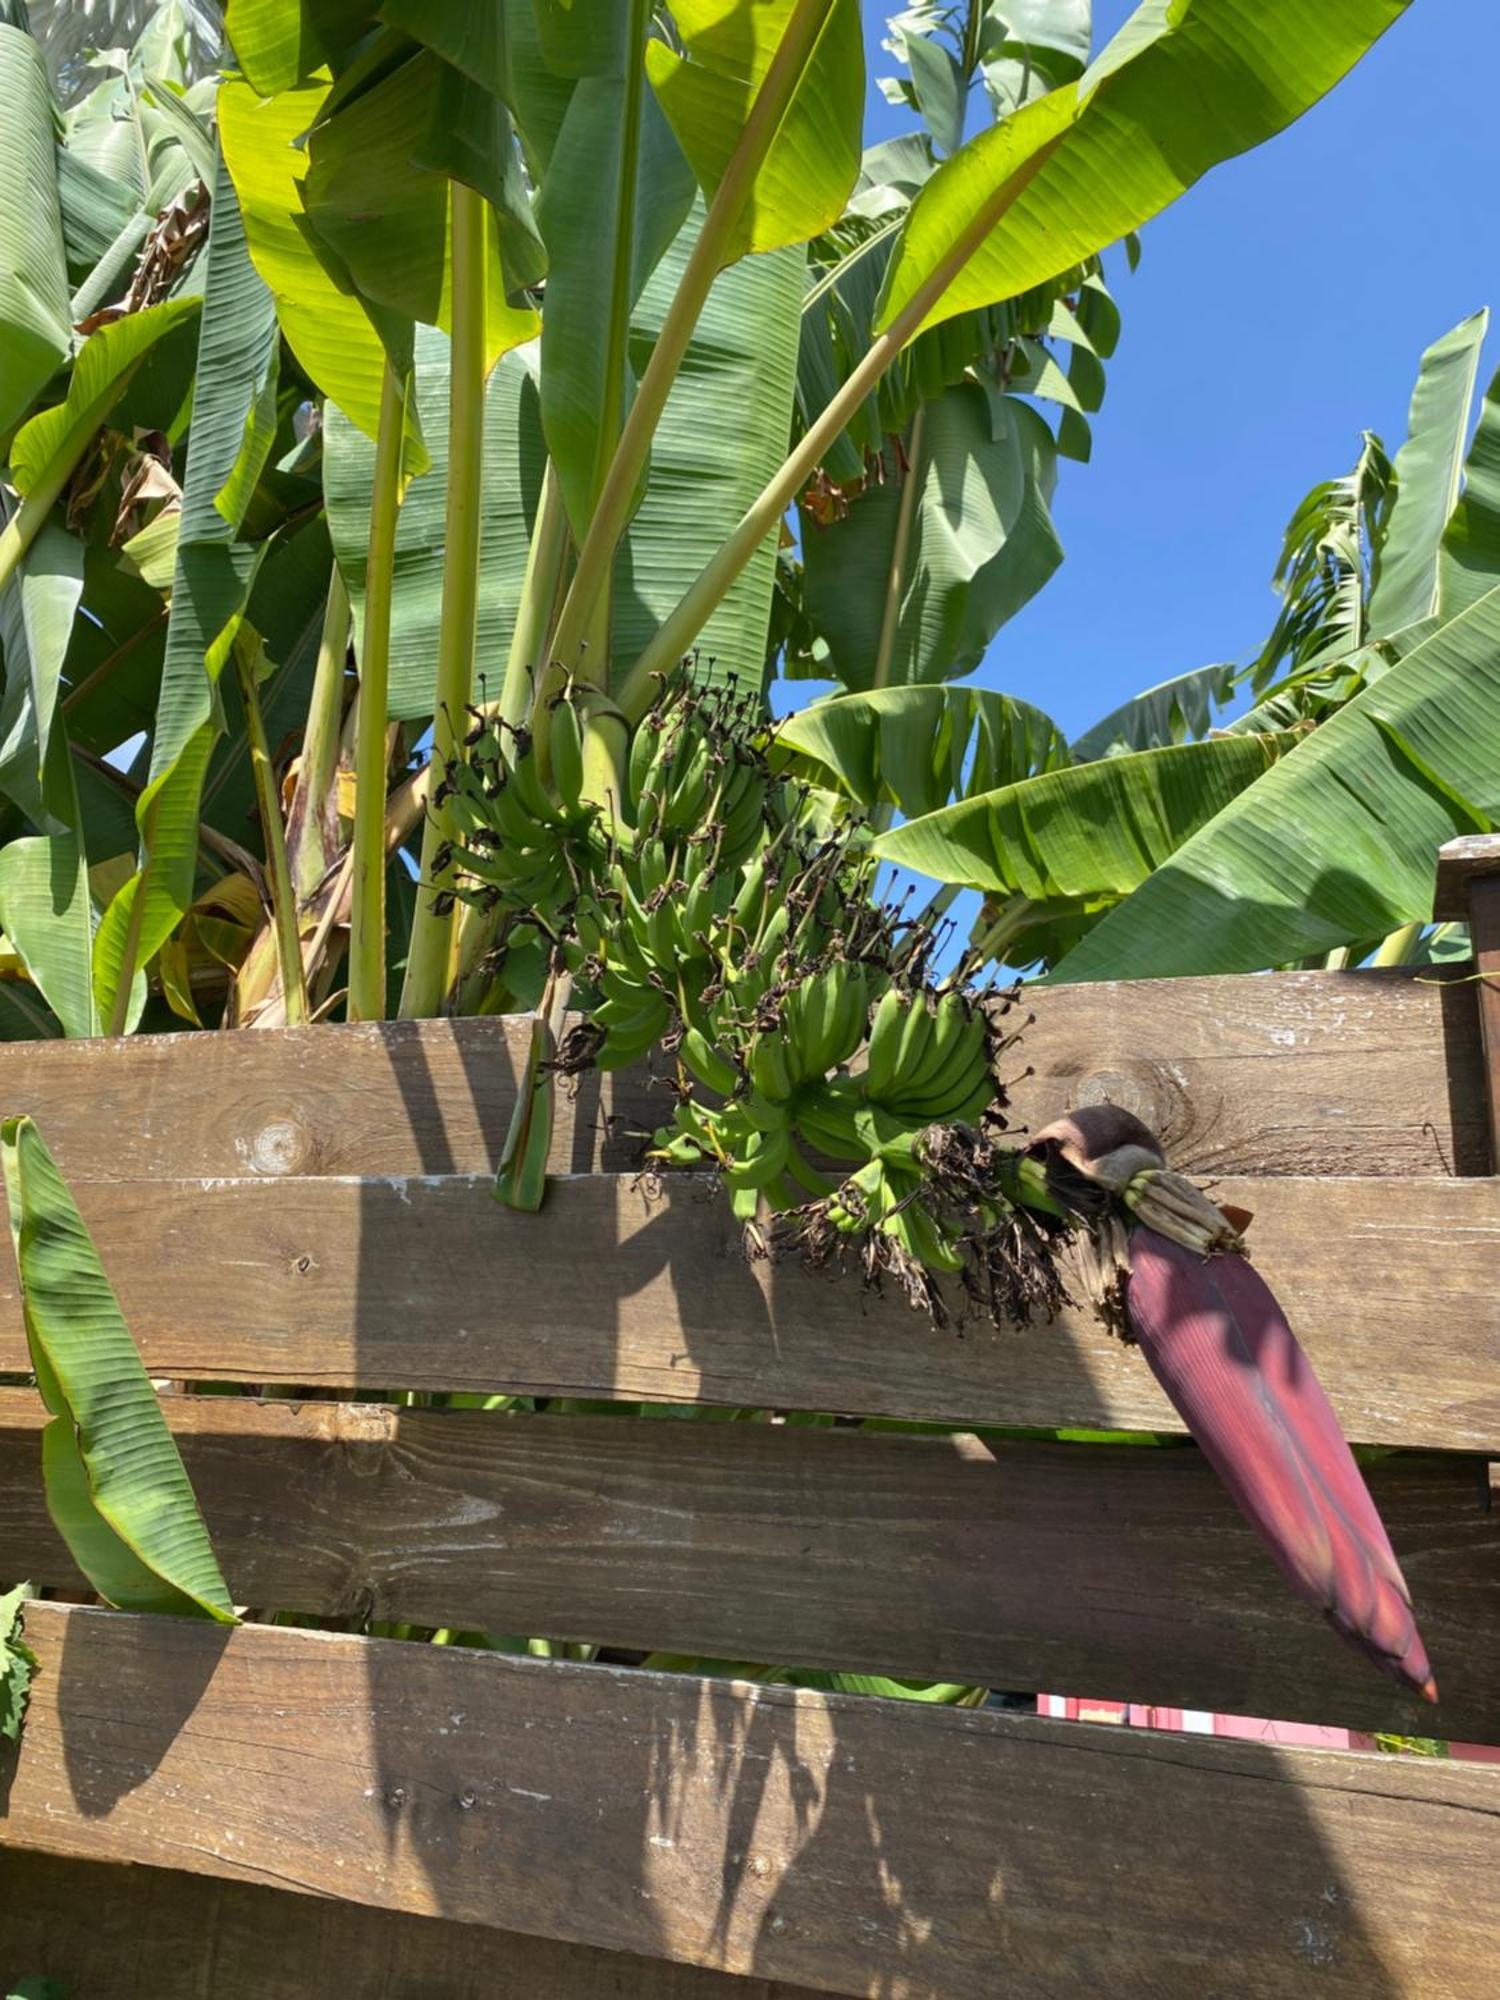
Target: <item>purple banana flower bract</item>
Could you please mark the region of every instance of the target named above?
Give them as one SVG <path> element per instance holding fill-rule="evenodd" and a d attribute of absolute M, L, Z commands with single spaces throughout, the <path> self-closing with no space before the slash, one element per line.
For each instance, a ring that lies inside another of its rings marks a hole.
<path fill-rule="evenodd" d="M 1380 1517 L 1321 1386 L 1266 1283 L 1244 1258 L 1230 1253 L 1204 1257 L 1139 1224 L 1131 1234 L 1127 1310 L 1132 1329 L 1155 1376 L 1228 1491 L 1292 1587 L 1382 1669 L 1431 1702 L 1438 1696 L 1407 1588 Z"/>

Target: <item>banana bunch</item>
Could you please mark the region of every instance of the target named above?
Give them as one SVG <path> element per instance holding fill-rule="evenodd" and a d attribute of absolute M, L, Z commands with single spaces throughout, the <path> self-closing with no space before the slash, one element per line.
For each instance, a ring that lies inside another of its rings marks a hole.
<path fill-rule="evenodd" d="M 930 1124 L 976 1124 L 995 1095 L 988 1026 L 983 1007 L 952 986 L 935 998 L 920 989 L 909 993 L 892 986 L 884 995 L 872 1021 L 865 1087 L 870 1100 L 897 1116 Z"/>
<path fill-rule="evenodd" d="M 929 972 L 937 940 L 879 899 L 867 828 L 855 819 L 830 819 L 816 792 L 784 777 L 757 698 L 669 683 L 631 741 L 619 811 L 588 804 L 582 790 L 586 691 L 563 690 L 546 713 L 547 772 L 527 731 L 480 716 L 446 782 L 456 804 L 458 892 L 503 913 L 502 939 L 529 925 L 572 982 L 573 1000 L 589 1020 L 585 1059 L 611 1070 L 663 1050 L 674 1065 L 675 1111 L 653 1142 L 662 1163 L 716 1172 L 746 1227 L 764 1237 L 768 1225 L 817 1258 L 848 1249 L 873 1279 L 888 1274 L 935 1310 L 934 1276 L 989 1268 L 1016 1199 L 989 1168 L 955 1177 L 952 1162 L 992 1159 L 988 1122 L 999 1112 L 995 1060 L 1006 1039 L 983 1001 L 955 980 L 939 988 Z"/>
<path fill-rule="evenodd" d="M 542 778 L 533 733 L 476 710 L 463 755 L 448 766 L 437 799 L 450 798 L 458 837 L 443 865 L 457 863 L 455 892 L 460 899 L 490 910 L 503 904 L 517 913 L 552 912 L 576 898 L 604 861 L 608 844 L 599 809 L 582 800 L 582 737 L 579 707 L 570 690 L 558 698 L 550 710 L 551 784 Z"/>

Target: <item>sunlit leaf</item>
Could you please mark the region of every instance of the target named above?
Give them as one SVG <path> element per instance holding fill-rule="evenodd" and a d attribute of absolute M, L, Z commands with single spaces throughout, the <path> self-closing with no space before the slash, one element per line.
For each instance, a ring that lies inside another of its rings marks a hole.
<path fill-rule="evenodd" d="M 42 1460 L 49 1512 L 69 1551 L 100 1596 L 123 1609 L 180 1613 L 233 1624 L 236 1617 L 179 1453 L 78 1208 L 32 1119 L 11 1117 L 0 1128 L 0 1150 L 31 1365 L 52 1420 L 43 1432 Z"/>

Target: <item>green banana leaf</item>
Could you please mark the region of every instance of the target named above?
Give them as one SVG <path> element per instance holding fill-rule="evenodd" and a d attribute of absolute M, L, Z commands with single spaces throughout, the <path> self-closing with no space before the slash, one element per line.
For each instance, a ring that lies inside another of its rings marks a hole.
<path fill-rule="evenodd" d="M 141 427 L 171 431 L 192 382 L 183 380 L 182 356 L 173 337 L 198 315 L 199 299 L 179 296 L 101 327 L 82 344 L 70 376 L 66 398 L 30 419 L 17 433 L 11 448 L 10 476 L 18 492 L 42 512 L 61 491 L 99 429 L 127 398 L 135 404 L 145 376 L 146 395 L 131 415 Z M 148 369 L 167 346 L 172 367 L 165 372 Z"/>
<path fill-rule="evenodd" d="M 78 1208 L 32 1119 L 11 1117 L 0 1126 L 0 1150 L 31 1365 L 52 1420 L 43 1432 L 42 1458 L 49 1512 L 74 1559 L 100 1595 L 119 1608 L 193 1615 L 232 1625 L 237 1619 L 178 1451 Z"/>
<path fill-rule="evenodd" d="M 296 143 L 315 121 L 328 93 L 326 84 L 310 84 L 263 100 L 249 84 L 232 80 L 221 86 L 218 102 L 219 129 L 226 162 L 237 191 L 250 258 L 273 295 L 282 332 L 308 377 L 372 440 L 377 436 L 386 350 L 373 322 L 357 296 L 338 286 L 319 258 L 305 220 L 300 193 L 308 168 L 307 151 Z M 406 469 L 410 475 L 424 470 L 427 456 L 415 433 L 407 438 Z"/>
<path fill-rule="evenodd" d="M 159 693 L 168 611 L 162 592 L 172 581 L 170 573 L 158 588 L 139 575 L 127 552 L 89 543 L 84 549 L 83 615 L 74 619 L 63 672 L 68 688 L 65 711 L 70 742 L 103 756 L 152 726 Z"/>
<path fill-rule="evenodd" d="M 221 162 L 214 198 L 191 439 L 185 479 L 176 571 L 148 783 L 139 801 L 140 867 L 105 909 L 95 940 L 95 987 L 100 1016 L 110 1032 L 127 1032 L 136 1017 L 133 977 L 160 948 L 192 901 L 197 870 L 199 805 L 204 772 L 223 721 L 216 686 L 232 647 L 262 550 L 238 539 L 241 517 L 274 438 L 277 336 L 274 301 L 250 261 L 232 180 Z"/>
<path fill-rule="evenodd" d="M 225 31 L 239 66 L 257 92 L 265 98 L 304 84 L 317 70 L 341 57 L 349 46 L 374 23 L 377 8 L 374 0 L 231 0 L 225 15 Z"/>
<path fill-rule="evenodd" d="M 37 1667 L 36 1657 L 24 1640 L 24 1607 L 34 1595 L 33 1586 L 23 1583 L 0 1595 L 0 1741 L 19 1742 L 28 1701 L 31 1678 Z"/>
<path fill-rule="evenodd" d="M 851 691 L 961 678 L 977 668 L 995 634 L 1048 580 L 1063 558 L 1048 506 L 1056 479 L 1056 452 L 1051 432 L 1034 409 L 969 381 L 922 406 L 908 471 L 870 486 L 849 503 L 847 514 L 823 527 L 803 508 L 804 608 L 826 643 L 832 672 Z M 898 595 L 895 623 L 887 627 L 886 604 L 893 583 Z"/>
<path fill-rule="evenodd" d="M 522 588 L 527 554 L 546 463 L 532 349 L 506 354 L 488 378 L 485 403 L 484 468 L 476 674 L 498 696 Z M 394 719 L 425 719 L 433 713 L 435 663 L 442 595 L 449 424 L 449 341 L 433 327 L 419 327 L 415 347 L 416 401 L 430 469 L 409 483 L 399 518 L 390 654 L 390 713 Z M 362 635 L 374 445 L 332 405 L 325 414 L 324 475 L 329 530 Z"/>
<path fill-rule="evenodd" d="M 64 729 L 54 726 L 65 661 L 84 589 L 84 546 L 57 523 L 49 521 L 0 595 L 0 638 L 3 642 L 5 677 L 0 703 L 0 790 L 20 807 L 38 832 L 0 843 L 0 930 L 68 1035 L 87 1036 L 98 1032 L 90 969 L 93 929 L 92 908 L 74 773 Z"/>
<path fill-rule="evenodd" d="M 841 214 L 859 171 L 865 88 L 863 36 L 858 0 L 823 0 L 824 23 L 750 188 L 746 204 L 726 243 L 723 261 L 802 243 L 829 227 Z M 795 16 L 806 14 L 808 0 L 675 0 L 671 10 L 681 51 L 655 39 L 646 46 L 645 63 L 649 80 L 707 199 L 716 193 L 772 61 Z"/>
<path fill-rule="evenodd" d="M 1336 83 L 1406 8 L 1406 0 L 1262 0 L 1146 0 L 1078 80 L 1033 100 L 965 145 L 935 173 L 918 196 L 889 266 L 879 319 L 882 330 L 921 301 L 917 330 L 959 312 L 1017 296 L 1080 263 L 1157 215 L 1214 165 L 1263 143 L 1301 115 Z"/>
<path fill-rule="evenodd" d="M 1070 747 L 1073 762 L 1084 763 L 1120 750 L 1156 749 L 1206 735 L 1213 724 L 1215 705 L 1227 702 L 1234 696 L 1235 668 L 1222 663 L 1193 670 L 1153 686 L 1107 714 L 1082 734 Z"/>
<path fill-rule="evenodd" d="M 1465 449 L 1481 348 L 1488 326 L 1488 311 L 1480 311 L 1462 322 L 1424 352 L 1410 408 L 1408 436 L 1394 460 L 1395 492 L 1377 561 L 1368 606 L 1368 630 L 1376 638 L 1394 633 L 1438 613 L 1442 546 L 1446 528 L 1459 498 Z"/>
<path fill-rule="evenodd" d="M 779 726 L 777 742 L 814 763 L 863 809 L 893 802 L 910 821 L 935 812 L 958 796 L 991 792 L 1042 772 L 1064 768 L 1070 761 L 1065 737 L 1041 710 L 1006 695 L 984 689 L 912 686 L 828 698 L 791 715 Z"/>
<path fill-rule="evenodd" d="M 43 831 L 56 831 L 64 822 L 62 800 L 47 797 L 48 754 L 69 643 L 84 586 L 84 545 L 58 522 L 47 520 L 10 581 L 0 589 L 0 646 L 3 650 L 4 686 L 0 694 L 0 789 Z"/>
<path fill-rule="evenodd" d="M 639 39 L 622 32 L 611 71 L 581 78 L 573 92 L 540 191 L 536 215 L 549 253 L 546 304 L 541 341 L 541 407 L 545 433 L 576 542 L 583 541 L 633 389 L 628 364 L 630 321 L 647 281 L 679 232 L 693 204 L 695 186 L 690 169 L 641 73 Z M 639 4 L 619 9 L 622 22 L 645 26 L 646 8 Z"/>
<path fill-rule="evenodd" d="M 0 150 L 0 439 L 16 425 L 72 349 L 68 277 L 58 188 L 53 100 L 41 51 L 27 31 L 0 24 L 0 100 L 6 107 L 6 138 Z"/>
<path fill-rule="evenodd" d="M 1464 609 L 1491 588 L 1500 572 L 1500 376 L 1497 372 L 1487 392 L 1464 471 L 1464 491 L 1445 531 L 1440 562 L 1440 616 L 1445 620 Z"/>
<path fill-rule="evenodd" d="M 69 280 L 75 288 L 82 285 L 110 250 L 128 224 L 144 213 L 134 189 L 104 175 L 66 148 L 58 148 L 56 157 L 59 200 Z"/>
<path fill-rule="evenodd" d="M 1131 894 L 1222 809 L 1263 776 L 1290 745 L 1290 737 L 1219 737 L 1199 743 L 1135 752 L 1045 773 L 956 804 L 890 831 L 874 842 L 880 857 L 947 883 L 983 890 L 992 896 L 1024 899 L 1049 917 L 1069 911 L 1095 912 Z"/>
<path fill-rule="evenodd" d="M 487 353 L 490 362 L 536 333 L 540 322 L 530 304 L 511 305 L 508 294 L 541 278 L 546 260 L 524 189 L 508 113 L 499 99 L 436 55 L 403 35 L 391 35 L 398 59 L 352 66 L 330 92 L 308 144 L 309 168 L 300 188 L 306 215 L 326 255 L 336 260 L 365 301 L 406 321 L 451 325 L 451 181 L 459 180 L 485 196 Z"/>
<path fill-rule="evenodd" d="M 1431 917 L 1435 851 L 1454 835 L 1487 830 L 1500 813 L 1500 587 L 1492 587 L 1297 745 L 1293 752 L 1209 823 L 1057 966 L 1057 978 L 1085 980 L 1247 971 L 1282 965 Z"/>
<path fill-rule="evenodd" d="M 623 675 L 784 460 L 790 433 L 799 341 L 798 308 L 804 286 L 805 252 L 797 246 L 742 260 L 716 277 L 653 439 L 650 482 L 616 554 L 612 613 L 612 659 L 617 677 Z M 761 685 L 777 556 L 773 538 L 768 536 L 713 613 L 698 642 L 700 670 L 722 681 L 736 675 L 742 688 Z M 631 360 L 635 374 L 641 374 L 701 222 L 701 204 L 647 283 L 632 325 Z"/>
<path fill-rule="evenodd" d="M 0 930 L 26 969 L 27 975 L 68 1036 L 85 1038 L 100 1032 L 92 981 L 93 914 L 81 812 L 72 761 L 60 731 L 54 734 L 49 755 L 49 789 L 65 822 L 54 834 L 17 837 L 0 845 Z"/>

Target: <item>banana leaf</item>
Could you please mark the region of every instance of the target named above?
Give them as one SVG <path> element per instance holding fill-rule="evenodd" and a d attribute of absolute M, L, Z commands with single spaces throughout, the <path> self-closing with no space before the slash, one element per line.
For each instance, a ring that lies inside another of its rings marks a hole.
<path fill-rule="evenodd" d="M 1325 0 L 1313 10 L 1301 0 L 1146 0 L 1077 81 L 1035 99 L 970 141 L 939 168 L 918 196 L 890 264 L 878 323 L 885 330 L 910 309 L 917 318 L 908 335 L 958 312 L 1017 296 L 1080 263 L 1157 215 L 1214 165 L 1254 147 L 1292 123 L 1336 83 L 1405 9 L 1410 0 Z"/>
<path fill-rule="evenodd" d="M 21 28 L 0 24 L 0 100 L 6 107 L 6 138 L 0 150 L 0 439 L 12 429 L 69 354 L 72 343 L 68 278 L 58 186 L 54 104 L 45 66 L 38 44 Z"/>
<path fill-rule="evenodd" d="M 641 74 L 639 45 L 627 35 L 620 35 L 613 68 L 578 81 L 558 135 L 537 202 L 537 217 L 548 252 L 546 307 L 541 339 L 541 404 L 544 429 L 576 541 L 584 537 L 633 389 L 628 362 L 631 318 L 649 278 L 674 240 L 694 202 L 692 173 Z M 639 5 L 619 9 L 622 21 L 645 23 L 645 8 Z"/>
<path fill-rule="evenodd" d="M 111 1032 L 126 1032 L 136 1017 L 133 976 L 156 954 L 192 901 L 197 870 L 200 795 L 205 769 L 223 720 L 217 689 L 263 549 L 238 540 L 241 519 L 275 435 L 277 328 L 273 299 L 250 261 L 233 184 L 221 161 L 214 201 L 191 438 L 160 701 L 153 736 L 149 780 L 137 806 L 141 866 L 106 908 L 95 939 L 95 984 L 100 1016 Z"/>
<path fill-rule="evenodd" d="M 232 1624 L 236 1617 L 178 1450 L 77 1207 L 33 1120 L 14 1116 L 0 1125 L 0 1151 L 31 1364 L 51 1419 L 43 1432 L 42 1459 L 49 1513 L 74 1559 L 100 1595 L 119 1608 L 182 1614 Z"/>
<path fill-rule="evenodd" d="M 1497 372 L 1486 395 L 1465 467 L 1464 492 L 1445 530 L 1440 563 L 1440 616 L 1446 620 L 1469 606 L 1500 578 L 1500 376 Z"/>
<path fill-rule="evenodd" d="M 994 897 L 1019 898 L 1055 914 L 1068 909 L 1096 912 L 1127 896 L 1154 874 L 1189 838 L 1269 770 L 1290 746 L 1290 737 L 1220 737 L 1197 743 L 1131 753 L 1041 774 L 959 803 L 892 830 L 876 840 L 875 850 L 882 858 L 950 884 L 979 889 Z"/>
<path fill-rule="evenodd" d="M 319 258 L 302 209 L 301 192 L 308 166 L 306 150 L 296 143 L 314 122 L 327 95 L 326 84 L 311 84 L 262 100 L 249 84 L 229 80 L 220 88 L 219 127 L 227 166 L 236 187 L 250 257 L 274 297 L 283 334 L 307 375 L 372 441 L 377 433 L 386 350 L 376 326 L 357 296 L 339 286 Z M 407 473 L 423 471 L 427 457 L 415 432 L 406 440 Z"/>
<path fill-rule="evenodd" d="M 968 381 L 923 406 L 907 469 L 865 488 L 839 517 L 822 526 L 802 508 L 805 608 L 827 645 L 832 672 L 851 691 L 961 678 L 978 666 L 995 634 L 1048 580 L 1063 558 L 1048 506 L 1056 480 L 1056 451 L 1049 428 L 1031 407 Z M 894 623 L 888 623 L 887 600 L 892 586 L 898 594 Z"/>
<path fill-rule="evenodd" d="M 24 1606 L 34 1595 L 31 1585 L 24 1583 L 0 1594 L 0 1740 L 14 1743 L 19 1740 L 28 1700 L 31 1678 L 37 1667 L 36 1656 L 26 1644 L 23 1635 Z"/>
<path fill-rule="evenodd" d="M 802 243 L 826 229 L 840 216 L 859 171 L 865 88 L 863 35 L 858 0 L 822 0 L 825 19 L 751 186 L 742 212 L 725 245 L 723 261 Z M 672 12 L 681 49 L 653 39 L 644 56 L 649 80 L 707 199 L 715 195 L 771 64 L 795 18 L 807 15 L 809 0 L 674 0 Z"/>
<path fill-rule="evenodd" d="M 1249 971 L 1282 965 L 1431 917 L 1435 851 L 1454 835 L 1488 831 L 1500 814 L 1500 587 L 1492 587 L 1322 725 L 1206 826 L 1057 966 L 1057 978 L 1085 980 Z"/>
<path fill-rule="evenodd" d="M 822 780 L 831 777 L 862 809 L 892 802 L 910 821 L 937 811 L 955 797 L 989 792 L 1070 763 L 1066 739 L 1042 710 L 1003 694 L 976 688 L 912 686 L 832 697 L 792 714 L 779 726 L 777 742 L 815 765 Z"/>
<path fill-rule="evenodd" d="M 1463 462 L 1481 347 L 1488 327 L 1488 313 L 1482 310 L 1466 319 L 1424 352 L 1412 399 L 1407 438 L 1394 460 L 1395 492 L 1376 565 L 1368 609 L 1369 631 L 1376 636 L 1390 635 L 1437 613 L 1443 536 L 1460 494 Z"/>
<path fill-rule="evenodd" d="M 716 277 L 653 439 L 650 482 L 616 554 L 612 616 L 612 658 L 616 674 L 624 674 L 785 458 L 791 425 L 799 339 L 798 306 L 804 285 L 805 253 L 798 247 L 742 260 Z M 714 612 L 699 640 L 699 671 L 723 681 L 733 674 L 745 688 L 762 682 L 776 560 L 775 539 L 767 537 Z M 647 284 L 632 323 L 631 362 L 640 375 L 702 219 L 699 205 Z"/>
<path fill-rule="evenodd" d="M 1081 764 L 1120 750 L 1142 750 L 1162 747 L 1206 735 L 1212 726 L 1215 704 L 1228 702 L 1234 694 L 1235 669 L 1229 664 L 1216 664 L 1181 674 L 1152 687 L 1110 712 L 1084 732 L 1071 746 L 1072 760 Z"/>

